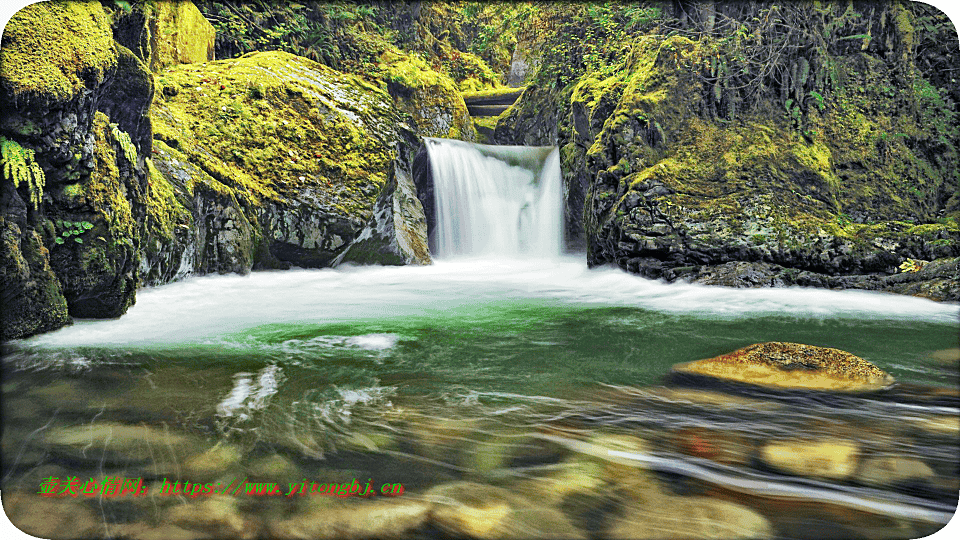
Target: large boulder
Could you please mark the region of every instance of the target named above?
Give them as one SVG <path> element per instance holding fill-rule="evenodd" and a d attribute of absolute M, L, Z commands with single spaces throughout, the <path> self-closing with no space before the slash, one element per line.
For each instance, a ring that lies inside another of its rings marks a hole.
<path fill-rule="evenodd" d="M 343 74 L 307 59 L 279 51 L 248 54 L 236 59 L 171 67 L 157 74 L 159 83 L 152 112 L 156 143 L 155 169 L 148 195 L 167 201 L 167 211 L 148 214 L 148 226 L 161 233 L 164 242 L 152 242 L 144 253 L 147 282 L 161 282 L 190 273 L 243 272 L 256 268 L 329 266 L 359 234 L 372 215 L 377 194 L 392 177 L 402 182 L 394 157 L 410 152 L 408 140 L 399 133 L 402 120 L 388 93 L 356 76 Z"/>
<path fill-rule="evenodd" d="M 857 392 L 883 389 L 894 383 L 893 377 L 869 362 L 847 352 L 836 349 L 793 343 L 770 342 L 752 345 L 727 354 L 707 359 L 675 365 L 672 371 L 682 374 L 704 376 L 741 383 L 787 389 Z"/>

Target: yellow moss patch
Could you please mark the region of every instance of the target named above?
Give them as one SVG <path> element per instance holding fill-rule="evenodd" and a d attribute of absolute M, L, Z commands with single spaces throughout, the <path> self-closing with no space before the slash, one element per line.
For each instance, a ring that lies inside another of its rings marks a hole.
<path fill-rule="evenodd" d="M 321 194 L 330 207 L 344 215 L 367 215 L 393 161 L 392 130 L 398 119 L 386 92 L 357 77 L 343 74 L 311 61 L 280 51 L 249 54 L 241 58 L 196 65 L 180 65 L 159 73 L 153 114 L 155 137 L 169 144 L 239 197 L 255 205 L 266 200 L 278 201 L 299 196 L 306 187 Z"/>
<path fill-rule="evenodd" d="M 118 53 L 114 45 L 109 19 L 98 2 L 66 2 L 52 1 L 33 4 L 16 13 L 4 29 L 3 47 L 0 51 L 0 76 L 16 96 L 29 93 L 47 96 L 54 101 L 66 101 L 83 88 L 97 83 L 103 79 L 105 74 L 116 66 Z"/>

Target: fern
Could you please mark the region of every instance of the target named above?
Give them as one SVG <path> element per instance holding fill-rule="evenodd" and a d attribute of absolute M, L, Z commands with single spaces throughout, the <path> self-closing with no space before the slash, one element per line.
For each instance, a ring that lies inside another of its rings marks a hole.
<path fill-rule="evenodd" d="M 115 140 L 119 145 L 126 159 L 132 166 L 136 167 L 137 161 L 137 152 L 128 133 L 120 130 L 117 124 L 111 122 L 110 128 Z"/>
<path fill-rule="evenodd" d="M 18 142 L 0 136 L 0 154 L 2 154 L 2 165 L 4 178 L 12 181 L 16 189 L 23 183 L 27 184 L 30 192 L 30 199 L 36 211 L 42 198 L 45 177 L 42 169 L 35 160 L 35 151 L 23 148 Z"/>

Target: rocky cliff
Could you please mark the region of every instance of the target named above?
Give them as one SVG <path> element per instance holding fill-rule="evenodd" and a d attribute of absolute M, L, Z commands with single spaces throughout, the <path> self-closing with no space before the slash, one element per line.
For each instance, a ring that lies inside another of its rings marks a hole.
<path fill-rule="evenodd" d="M 431 134 L 458 134 L 470 124 L 458 93 L 462 117 L 446 113 L 438 98 L 408 125 L 410 96 L 396 99 L 381 85 L 285 52 L 250 53 L 241 58 L 213 61 L 213 28 L 190 2 L 147 2 L 127 11 L 106 12 L 99 3 L 53 2 L 34 5 L 19 12 L 5 29 L 2 52 L 2 138 L 5 175 L 0 202 L 0 224 L 2 228 L 3 340 L 63 327 L 74 317 L 118 317 L 134 303 L 137 288 L 208 272 L 247 272 L 254 268 L 327 267 L 365 228 L 388 231 L 383 222 L 395 220 L 373 207 L 384 185 L 382 200 L 415 223 L 419 205 L 415 195 L 404 203 L 394 195 L 394 186 L 406 186 L 403 169 L 416 151 L 418 129 Z M 402 247 L 387 237 L 376 247 L 377 258 L 355 262 L 406 262 L 401 249 L 415 250 L 425 263 L 430 259 L 413 231 Z M 399 70 L 393 79 L 396 86 L 427 93 L 448 79 L 415 77 Z"/>
<path fill-rule="evenodd" d="M 632 35 L 602 26 L 603 12 L 570 8 L 540 22 L 550 28 L 538 47 L 547 52 L 533 85 L 497 123 L 495 138 L 500 143 L 561 145 L 567 197 L 568 238 L 574 246 L 585 246 L 590 265 L 611 263 L 648 277 L 737 286 L 809 285 L 909 291 L 937 299 L 960 299 L 955 277 L 960 249 L 956 93 L 932 63 L 958 64 L 956 32 L 943 15 L 891 3 L 863 12 L 832 5 L 834 23 L 811 23 L 824 37 L 792 36 L 787 24 L 802 25 L 799 12 L 773 6 L 730 4 L 718 16 L 727 26 L 722 33 L 694 9 L 647 12 L 648 26 Z M 591 23 L 602 27 L 592 50 L 566 37 Z M 940 34 L 952 40 L 938 46 L 933 42 Z M 934 260 L 942 261 L 925 269 L 922 261 Z M 929 279 L 929 288 L 915 285 Z"/>

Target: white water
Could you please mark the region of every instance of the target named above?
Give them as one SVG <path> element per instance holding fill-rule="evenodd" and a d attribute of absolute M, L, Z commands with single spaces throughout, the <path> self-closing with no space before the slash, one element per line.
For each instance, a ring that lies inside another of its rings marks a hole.
<path fill-rule="evenodd" d="M 690 313 L 709 318 L 733 318 L 762 315 L 780 315 L 820 318 L 838 317 L 895 320 L 916 320 L 957 324 L 960 306 L 899 295 L 861 291 L 836 291 L 800 288 L 736 289 L 678 283 L 668 284 L 638 277 L 610 267 L 587 269 L 581 258 L 570 256 L 550 260 L 520 259 L 459 258 L 423 267 L 341 267 L 337 269 L 257 272 L 246 276 L 206 276 L 139 291 L 136 304 L 120 320 L 80 321 L 73 326 L 26 340 L 30 344 L 59 347 L 114 344 L 177 343 L 216 340 L 216 336 L 271 323 L 328 323 L 351 320 L 402 317 L 452 317 L 499 302 L 523 300 L 575 305 L 631 306 L 667 313 Z M 364 348 L 379 348 L 395 337 L 377 334 L 367 342 L 351 344 Z"/>
<path fill-rule="evenodd" d="M 495 257 L 524 255 L 544 258 L 559 256 L 561 252 L 563 223 L 562 187 L 558 149 L 480 145 L 445 139 L 426 139 L 433 174 L 437 220 L 435 235 L 437 256 L 443 258 L 466 255 Z"/>

